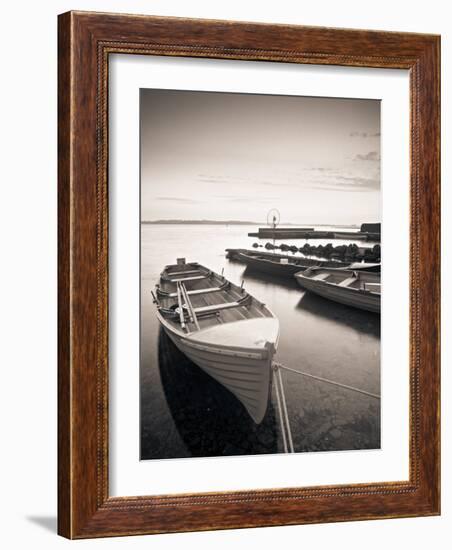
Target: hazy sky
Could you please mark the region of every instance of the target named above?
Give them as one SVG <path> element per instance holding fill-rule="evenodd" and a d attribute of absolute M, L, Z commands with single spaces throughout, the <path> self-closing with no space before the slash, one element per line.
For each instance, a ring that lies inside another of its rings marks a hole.
<path fill-rule="evenodd" d="M 265 221 L 268 209 L 275 207 L 281 212 L 281 222 L 312 224 L 345 224 L 380 221 L 380 101 L 374 100 L 338 99 L 161 90 L 141 90 L 141 178 L 142 220 L 171 219 L 200 219 Z"/>

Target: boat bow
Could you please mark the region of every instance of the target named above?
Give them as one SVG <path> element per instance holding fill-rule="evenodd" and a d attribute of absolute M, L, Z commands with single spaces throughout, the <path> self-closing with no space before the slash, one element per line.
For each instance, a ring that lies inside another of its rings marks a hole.
<path fill-rule="evenodd" d="M 276 350 L 279 336 L 279 322 L 277 318 L 254 318 L 233 322 L 212 327 L 192 333 L 185 338 L 189 343 L 206 344 L 211 348 L 212 346 L 221 348 L 225 348 L 233 353 L 243 351 L 252 351 L 256 353 L 267 351 L 270 347 Z"/>

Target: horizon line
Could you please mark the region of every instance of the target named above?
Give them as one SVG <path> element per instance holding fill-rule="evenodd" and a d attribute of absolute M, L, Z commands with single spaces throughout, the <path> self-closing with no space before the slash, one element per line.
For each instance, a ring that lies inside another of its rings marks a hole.
<path fill-rule="evenodd" d="M 203 224 L 201 223 L 207 224 L 211 223 L 216 224 L 228 224 L 257 225 L 268 225 L 265 220 L 260 221 L 240 220 L 229 219 L 227 220 L 201 219 L 186 219 L 170 218 L 168 219 L 144 220 L 140 220 L 140 223 L 147 224 L 169 224 L 174 223 L 185 224 L 196 224 L 194 223 Z M 340 223 L 328 223 L 308 222 L 310 223 L 292 222 L 279 222 L 278 227 L 286 225 L 295 225 L 300 226 L 309 225 L 332 226 L 358 226 L 364 223 L 382 223 L 380 222 Z"/>

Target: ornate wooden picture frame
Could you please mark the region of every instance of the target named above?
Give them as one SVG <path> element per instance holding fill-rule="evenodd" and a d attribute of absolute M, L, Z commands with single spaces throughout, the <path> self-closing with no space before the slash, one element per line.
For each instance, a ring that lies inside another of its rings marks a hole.
<path fill-rule="evenodd" d="M 58 259 L 59 312 L 58 317 L 58 389 L 59 411 L 58 532 L 67 538 L 79 538 L 311 523 L 431 515 L 440 514 L 440 375 L 439 371 L 440 283 L 440 122 L 440 37 L 431 35 L 277 25 L 80 12 L 70 12 L 59 16 L 58 191 L 59 226 Z M 128 54 L 193 57 L 359 67 L 406 69 L 410 75 L 410 166 L 410 440 L 408 481 L 231 492 L 110 497 L 108 481 L 108 369 L 108 95 L 109 55 Z"/>

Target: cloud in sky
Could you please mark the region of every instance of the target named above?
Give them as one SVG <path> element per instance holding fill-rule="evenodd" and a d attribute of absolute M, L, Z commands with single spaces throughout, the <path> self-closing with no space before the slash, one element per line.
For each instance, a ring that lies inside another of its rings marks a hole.
<path fill-rule="evenodd" d="M 239 177 L 235 175 L 213 176 L 203 175 L 196 177 L 197 181 L 204 183 L 216 185 L 226 185 L 241 186 L 249 184 L 261 186 L 276 187 L 280 188 L 289 186 L 291 187 L 297 184 L 293 182 L 278 181 L 280 180 L 275 178 L 275 181 L 262 180 L 258 178 L 243 177 Z"/>
<path fill-rule="evenodd" d="M 305 187 L 315 190 L 320 190 L 340 192 L 342 191 L 351 192 L 372 192 L 379 191 L 380 187 L 380 179 L 378 173 L 374 177 L 370 176 L 367 177 L 354 175 L 345 175 L 339 172 L 335 172 L 328 175 L 328 177 L 316 177 L 315 173 L 313 173 L 306 183 Z"/>
<path fill-rule="evenodd" d="M 380 178 L 353 177 L 349 177 L 343 176 L 338 179 L 338 183 L 340 187 L 347 188 L 350 190 L 359 190 L 374 191 L 380 189 Z"/>
<path fill-rule="evenodd" d="M 380 161 L 380 154 L 376 151 L 371 151 L 365 154 L 357 154 L 354 158 L 355 160 L 368 161 L 376 161 L 374 162 Z"/>
<path fill-rule="evenodd" d="M 260 203 L 273 203 L 274 198 L 263 195 L 247 195 L 249 196 L 244 195 L 239 197 L 225 196 L 218 196 L 214 197 L 222 201 L 232 203 L 247 203 L 251 204 Z"/>
<path fill-rule="evenodd" d="M 354 131 L 349 134 L 351 138 L 352 137 L 356 137 L 367 138 L 380 137 L 382 133 L 378 132 L 371 133 L 365 132 L 360 132 Z"/>
<path fill-rule="evenodd" d="M 367 132 L 351 132 L 350 135 L 352 137 L 361 137 L 365 138 L 369 136 L 368 135 Z"/>
<path fill-rule="evenodd" d="M 169 202 L 181 204 L 199 204 L 201 201 L 197 199 L 188 198 L 182 197 L 166 197 L 159 196 L 155 197 L 155 201 Z"/>

